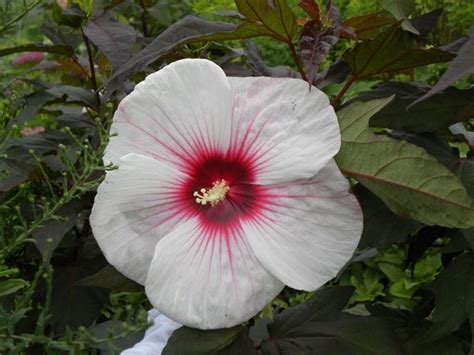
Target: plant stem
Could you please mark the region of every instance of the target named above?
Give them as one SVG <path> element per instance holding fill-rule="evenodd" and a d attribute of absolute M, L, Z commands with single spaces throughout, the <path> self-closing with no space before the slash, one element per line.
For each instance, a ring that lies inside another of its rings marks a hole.
<path fill-rule="evenodd" d="M 304 71 L 303 66 L 301 62 L 301 60 L 298 54 L 294 45 L 290 39 L 288 42 L 286 42 L 290 50 L 292 57 L 299 72 L 303 80 L 308 81 Z"/>
<path fill-rule="evenodd" d="M 350 77 L 352 78 L 349 78 L 336 96 L 331 102 L 332 106 L 336 107 L 339 103 L 341 99 L 346 92 L 350 87 L 357 79 L 354 77 Z"/>
<path fill-rule="evenodd" d="M 140 4 L 143 10 L 141 15 L 142 29 L 142 30 L 144 37 L 148 37 L 148 30 L 146 20 L 146 6 L 144 0 L 140 0 Z"/>
<path fill-rule="evenodd" d="M 101 103 L 99 94 L 94 64 L 91 45 L 89 40 L 82 30 L 81 28 L 81 30 L 82 36 L 84 40 L 86 46 L 91 74 L 91 81 L 94 91 L 98 107 L 98 111 L 100 111 L 100 107 Z"/>

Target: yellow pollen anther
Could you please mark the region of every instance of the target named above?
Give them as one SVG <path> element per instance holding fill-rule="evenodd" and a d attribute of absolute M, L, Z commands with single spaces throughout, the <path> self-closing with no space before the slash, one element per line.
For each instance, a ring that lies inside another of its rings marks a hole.
<path fill-rule="evenodd" d="M 221 179 L 220 181 L 216 181 L 212 183 L 212 188 L 201 188 L 199 191 L 201 192 L 195 191 L 192 195 L 197 198 L 195 200 L 197 204 L 205 205 L 209 203 L 212 207 L 216 205 L 220 202 L 224 200 L 227 193 L 230 189 L 225 180 Z"/>

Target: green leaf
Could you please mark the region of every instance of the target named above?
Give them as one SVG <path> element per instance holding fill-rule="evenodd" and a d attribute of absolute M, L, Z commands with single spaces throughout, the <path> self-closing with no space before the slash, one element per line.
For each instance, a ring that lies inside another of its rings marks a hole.
<path fill-rule="evenodd" d="M 241 334 L 247 331 L 247 328 L 239 325 L 231 328 L 212 330 L 204 330 L 189 328 L 184 326 L 173 332 L 173 333 L 166 346 L 163 350 L 163 355 L 180 354 L 206 354 L 219 351 L 231 345 L 235 341 L 240 341 Z"/>
<path fill-rule="evenodd" d="M 63 55 L 70 56 L 74 54 L 73 48 L 69 46 L 61 45 L 53 45 L 31 44 L 24 45 L 8 48 L 0 49 L 0 57 L 16 53 L 33 51 L 34 52 L 44 52 Z"/>
<path fill-rule="evenodd" d="M 339 287 L 320 290 L 314 298 L 296 307 L 288 309 L 275 317 L 274 323 L 269 326 L 269 332 L 270 338 L 262 343 L 262 353 L 269 354 L 317 353 L 326 354 L 352 354 L 356 355 L 379 354 L 402 354 L 399 340 L 387 322 L 375 317 L 350 315 L 340 311 L 348 300 L 352 292 L 351 288 Z M 331 310 L 325 310 L 331 306 Z"/>
<path fill-rule="evenodd" d="M 235 0 L 236 5 L 241 14 L 244 16 L 243 22 L 240 27 L 252 30 L 262 35 L 268 35 L 285 42 L 291 41 L 297 30 L 297 25 L 296 18 L 285 0 L 273 0 L 271 3 L 267 0 Z"/>
<path fill-rule="evenodd" d="M 464 90 L 460 90 L 453 87 L 449 88 L 442 92 L 409 109 L 406 109 L 410 104 L 429 90 L 429 87 L 416 83 L 406 83 L 393 82 L 385 84 L 366 94 L 374 98 L 387 97 L 396 94 L 395 98 L 381 110 L 372 116 L 370 123 L 370 127 L 380 127 L 413 132 L 431 132 L 448 127 L 453 124 L 461 121 L 465 121 L 474 116 L 474 104 L 472 99 L 474 96 L 474 88 Z"/>
<path fill-rule="evenodd" d="M 407 31 L 411 32 L 415 34 L 419 34 L 419 31 L 412 25 L 408 19 L 408 15 L 415 11 L 415 0 L 380 0 L 380 3 L 383 8 L 389 12 L 398 20 L 402 20 L 402 28 Z"/>
<path fill-rule="evenodd" d="M 95 274 L 92 275 L 78 281 L 75 285 L 80 286 L 93 287 L 109 289 L 113 291 L 123 291 L 132 292 L 144 290 L 142 286 L 127 278 L 110 265 L 107 265 Z"/>
<path fill-rule="evenodd" d="M 354 264 L 354 267 L 350 270 L 352 270 L 352 275 L 350 280 L 352 285 L 356 287 L 355 297 L 353 297 L 353 301 L 360 302 L 372 301 L 378 296 L 383 296 L 384 285 L 379 282 L 383 276 L 378 270 L 368 267 L 363 269 L 361 264 Z"/>
<path fill-rule="evenodd" d="M 420 47 L 406 31 L 401 30 L 397 24 L 392 26 L 372 40 L 364 41 L 357 45 L 344 56 L 344 60 L 348 63 L 351 68 L 354 77 L 359 80 L 365 78 L 378 74 L 402 71 L 429 64 L 450 61 L 453 57 L 453 55 L 436 48 L 425 49 Z"/>
<path fill-rule="evenodd" d="M 88 330 L 95 338 L 103 339 L 113 335 L 119 339 L 116 339 L 94 344 L 93 347 L 100 350 L 105 354 L 112 353 L 118 349 L 123 350 L 130 348 L 143 339 L 144 331 L 138 332 L 133 332 L 125 336 L 130 330 L 123 327 L 124 323 L 118 320 L 109 320 L 89 327 Z"/>
<path fill-rule="evenodd" d="M 392 212 L 380 199 L 361 184 L 358 184 L 352 189 L 362 207 L 364 219 L 364 227 L 360 242 L 357 249 L 375 248 L 380 251 L 390 246 L 394 243 L 406 240 L 409 234 L 417 229 L 419 224 L 411 219 L 400 216 Z"/>
<path fill-rule="evenodd" d="M 405 141 L 398 141 L 383 135 L 376 135 L 369 129 L 368 124 L 370 117 L 387 105 L 392 98 L 364 102 L 356 102 L 347 106 L 338 112 L 342 138 L 341 150 L 335 158 L 342 172 L 356 179 L 380 198 L 395 213 L 412 218 L 428 225 L 439 225 L 454 228 L 467 228 L 474 225 L 474 207 L 472 202 L 460 180 L 451 172 L 423 149 Z"/>
<path fill-rule="evenodd" d="M 7 280 L 0 281 L 0 297 L 2 297 L 16 292 L 24 287 L 29 285 L 30 284 L 22 279 L 9 279 Z"/>

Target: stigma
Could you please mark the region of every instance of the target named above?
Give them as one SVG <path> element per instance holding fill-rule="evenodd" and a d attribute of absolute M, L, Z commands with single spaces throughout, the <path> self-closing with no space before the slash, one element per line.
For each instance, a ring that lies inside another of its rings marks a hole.
<path fill-rule="evenodd" d="M 209 204 L 213 207 L 225 199 L 226 195 L 230 189 L 230 188 L 225 180 L 221 179 L 212 183 L 212 187 L 207 189 L 202 187 L 199 191 L 194 191 L 193 195 L 195 198 L 196 203 L 203 205 Z"/>

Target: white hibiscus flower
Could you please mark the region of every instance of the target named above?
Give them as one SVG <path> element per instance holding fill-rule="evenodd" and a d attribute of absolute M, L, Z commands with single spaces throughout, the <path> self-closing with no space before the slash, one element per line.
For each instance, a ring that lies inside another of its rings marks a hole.
<path fill-rule="evenodd" d="M 149 301 L 163 314 L 187 326 L 204 329 L 230 327 L 252 318 L 286 286 L 301 290 L 314 290 L 333 278 L 353 254 L 362 232 L 362 214 L 358 203 L 333 159 L 340 146 L 339 126 L 334 111 L 325 95 L 314 87 L 310 92 L 307 83 L 299 79 L 258 77 L 252 78 L 227 77 L 217 65 L 207 60 L 188 59 L 178 61 L 147 77 L 118 107 L 112 127 L 113 134 L 104 161 L 117 164 L 119 169 L 108 172 L 98 191 L 91 217 L 93 232 L 108 261 L 126 276 L 144 285 Z"/>

